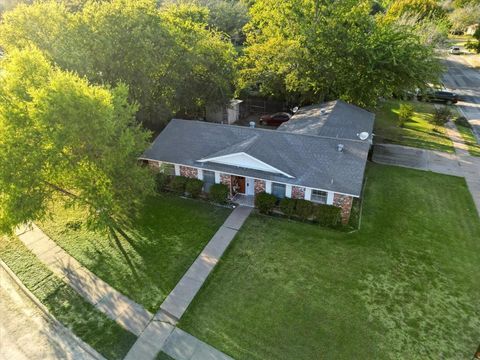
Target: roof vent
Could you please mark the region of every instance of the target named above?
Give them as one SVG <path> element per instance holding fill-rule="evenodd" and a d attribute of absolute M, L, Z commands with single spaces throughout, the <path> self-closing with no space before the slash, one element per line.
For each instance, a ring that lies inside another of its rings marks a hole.
<path fill-rule="evenodd" d="M 337 147 L 337 151 L 339 152 L 343 152 L 344 148 L 344 145 L 342 144 L 338 144 Z"/>
<path fill-rule="evenodd" d="M 369 133 L 367 132 L 362 132 L 356 135 L 358 136 L 360 140 L 364 140 L 368 139 L 369 135 Z"/>
<path fill-rule="evenodd" d="M 249 127 L 251 128 L 255 128 L 256 124 L 254 121 L 250 121 L 252 122 L 249 122 Z"/>

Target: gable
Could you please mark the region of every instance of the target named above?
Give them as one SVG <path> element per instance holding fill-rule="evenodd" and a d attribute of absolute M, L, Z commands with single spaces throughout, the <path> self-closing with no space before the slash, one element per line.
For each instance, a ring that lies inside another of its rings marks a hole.
<path fill-rule="evenodd" d="M 264 171 L 266 172 L 280 174 L 290 178 L 294 178 L 295 177 L 254 157 L 250 155 L 243 152 L 238 152 L 240 153 L 236 153 L 198 160 L 198 162 L 209 162 L 232 166 L 250 169 Z"/>

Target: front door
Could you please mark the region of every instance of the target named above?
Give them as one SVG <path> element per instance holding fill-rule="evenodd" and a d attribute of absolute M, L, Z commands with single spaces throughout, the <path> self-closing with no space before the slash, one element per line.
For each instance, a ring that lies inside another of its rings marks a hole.
<path fill-rule="evenodd" d="M 255 190 L 254 179 L 252 178 L 246 178 L 246 195 L 253 195 L 255 194 Z"/>
<path fill-rule="evenodd" d="M 246 186 L 245 177 L 236 176 L 232 176 L 232 185 L 233 193 L 235 194 L 239 193 L 240 194 L 245 194 Z"/>

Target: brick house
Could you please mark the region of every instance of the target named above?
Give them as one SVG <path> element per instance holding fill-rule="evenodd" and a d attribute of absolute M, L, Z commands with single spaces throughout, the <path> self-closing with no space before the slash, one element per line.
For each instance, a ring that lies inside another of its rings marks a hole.
<path fill-rule="evenodd" d="M 213 183 L 222 183 L 228 186 L 232 197 L 240 196 L 253 198 L 255 194 L 263 191 L 273 194 L 279 198 L 289 197 L 342 207 L 342 218 L 344 222 L 348 221 L 353 199 L 360 197 L 368 154 L 372 141 L 374 114 L 339 100 L 332 102 L 302 108 L 288 121 L 275 130 L 245 127 L 186 120 L 173 119 L 140 158 L 152 166 L 159 167 L 172 174 L 201 179 L 205 184 L 205 192 Z"/>

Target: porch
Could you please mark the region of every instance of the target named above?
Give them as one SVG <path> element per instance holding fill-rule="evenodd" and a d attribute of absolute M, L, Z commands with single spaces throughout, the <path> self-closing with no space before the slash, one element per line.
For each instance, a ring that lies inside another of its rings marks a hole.
<path fill-rule="evenodd" d="M 241 205 L 249 207 L 253 207 L 255 206 L 254 203 L 255 196 L 253 195 L 246 195 L 238 193 L 232 197 L 231 201 L 239 205 Z"/>

